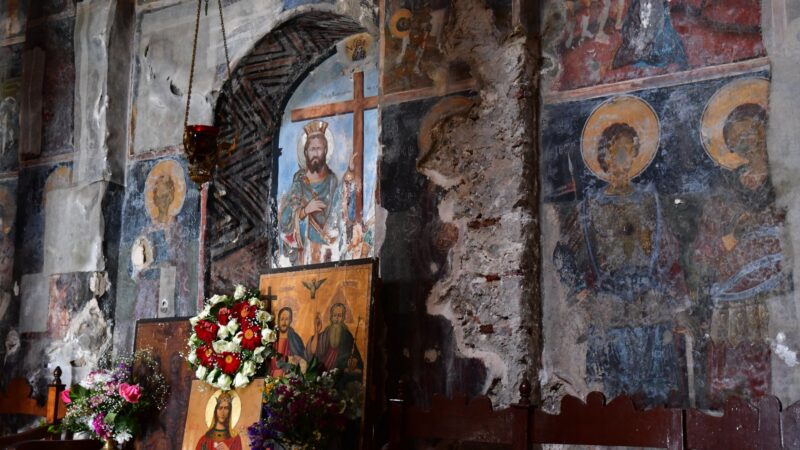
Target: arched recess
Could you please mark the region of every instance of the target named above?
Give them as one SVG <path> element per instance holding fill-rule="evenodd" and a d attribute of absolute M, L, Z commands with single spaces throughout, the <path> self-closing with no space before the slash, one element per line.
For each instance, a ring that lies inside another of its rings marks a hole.
<path fill-rule="evenodd" d="M 294 88 L 312 68 L 328 56 L 336 43 L 347 36 L 364 31 L 363 27 L 353 19 L 328 12 L 311 12 L 294 17 L 277 27 L 256 44 L 250 54 L 243 58 L 221 91 L 215 109 L 215 124 L 221 128 L 221 138 L 231 142 L 235 136 L 234 125 L 238 127 L 238 150 L 224 159 L 224 163 L 217 171 L 209 193 L 206 217 L 206 290 L 210 292 L 225 290 L 234 283 L 247 283 L 256 287 L 259 275 L 269 269 L 273 239 L 271 235 L 273 172 L 275 140 L 284 107 Z"/>

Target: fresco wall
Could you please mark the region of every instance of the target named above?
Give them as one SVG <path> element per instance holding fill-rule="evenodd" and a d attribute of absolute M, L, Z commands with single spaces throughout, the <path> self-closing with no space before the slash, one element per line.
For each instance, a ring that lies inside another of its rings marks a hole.
<path fill-rule="evenodd" d="M 183 158 L 166 158 L 129 162 L 126 183 L 125 197 L 122 209 L 122 235 L 119 246 L 118 296 L 126 301 L 117 302 L 116 310 L 115 347 L 132 349 L 136 320 L 144 318 L 172 317 L 192 315 L 196 312 L 198 281 L 200 212 L 199 189 L 188 177 L 188 170 Z"/>
<path fill-rule="evenodd" d="M 644 405 L 668 404 L 718 408 L 730 394 L 751 398 L 772 393 L 795 376 L 785 372 L 795 366 L 776 355 L 776 346 L 797 338 L 797 326 L 777 327 L 794 321 L 792 256 L 786 223 L 787 208 L 780 203 L 772 182 L 767 138 L 770 118 L 770 73 L 760 32 L 759 2 L 567 2 L 563 10 L 553 2 L 546 17 L 549 33 L 560 38 L 549 50 L 552 64 L 543 109 L 541 149 L 544 295 L 545 368 L 547 376 L 541 383 L 553 391 L 582 394 L 597 389 L 611 396 L 627 393 Z"/>

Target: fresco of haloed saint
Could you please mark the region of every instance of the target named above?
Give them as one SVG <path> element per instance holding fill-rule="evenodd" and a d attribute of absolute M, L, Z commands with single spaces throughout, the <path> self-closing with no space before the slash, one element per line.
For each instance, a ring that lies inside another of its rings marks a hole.
<path fill-rule="evenodd" d="M 373 255 L 374 202 L 377 168 L 377 110 L 369 109 L 363 112 L 363 174 L 359 174 L 354 151 L 354 113 L 348 113 L 317 119 L 292 122 L 291 112 L 296 109 L 351 100 L 353 96 L 354 76 L 350 72 L 353 68 L 334 55 L 312 71 L 292 96 L 286 108 L 280 131 L 279 142 L 281 150 L 278 165 L 278 266 L 284 267 L 369 257 Z M 377 96 L 377 71 L 369 65 L 364 74 L 364 97 Z"/>
<path fill-rule="evenodd" d="M 608 98 L 546 106 L 543 131 L 543 189 L 546 213 L 554 215 L 557 228 L 543 243 L 550 253 L 552 277 L 560 285 L 553 308 L 584 318 L 574 345 L 585 347 L 585 378 L 608 395 L 631 394 L 650 404 L 696 402 L 700 406 L 718 406 L 731 392 L 750 397 L 770 392 L 771 375 L 767 300 L 780 302 L 791 287 L 791 275 L 781 266 L 784 258 L 780 239 L 785 213 L 776 206 L 768 172 L 766 141 L 768 80 L 761 73 L 735 78 L 725 78 Z M 582 130 L 580 142 L 572 136 Z"/>
<path fill-rule="evenodd" d="M 676 340 L 670 337 L 675 326 L 674 313 L 689 306 L 682 271 L 673 269 L 679 255 L 677 243 L 665 220 L 656 186 L 652 183 L 632 181 L 652 163 L 658 147 L 660 132 L 659 120 L 650 105 L 635 96 L 622 96 L 605 101 L 591 114 L 583 130 L 581 153 L 587 169 L 606 184 L 600 187 L 586 190 L 569 221 L 575 226 L 556 247 L 554 256 L 563 267 L 571 267 L 588 275 L 567 281 L 578 299 L 584 299 L 592 317 L 602 317 L 606 320 L 593 322 L 588 330 L 587 375 L 591 380 L 601 383 L 609 396 L 630 393 L 646 392 L 648 397 L 664 402 L 670 392 L 679 390 L 679 351 Z"/>
<path fill-rule="evenodd" d="M 551 45 L 547 51 L 554 59 L 553 64 L 557 73 L 551 87 L 555 90 L 565 90 L 673 72 L 686 69 L 733 62 L 766 55 L 760 31 L 760 2 L 755 0 L 554 0 L 547 4 L 546 23 Z"/>

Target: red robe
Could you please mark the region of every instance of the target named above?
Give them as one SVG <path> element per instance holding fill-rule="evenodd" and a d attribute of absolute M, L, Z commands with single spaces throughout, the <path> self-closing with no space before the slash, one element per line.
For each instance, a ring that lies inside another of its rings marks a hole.
<path fill-rule="evenodd" d="M 240 436 L 229 437 L 224 439 L 218 439 L 209 436 L 214 432 L 210 429 L 206 434 L 199 439 L 195 450 L 217 450 L 216 443 L 223 443 L 227 446 L 229 450 L 244 450 Z"/>

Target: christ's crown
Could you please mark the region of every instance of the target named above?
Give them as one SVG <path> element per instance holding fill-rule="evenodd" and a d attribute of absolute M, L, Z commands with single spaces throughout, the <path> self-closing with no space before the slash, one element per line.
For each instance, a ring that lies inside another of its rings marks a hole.
<path fill-rule="evenodd" d="M 312 137 L 318 135 L 324 136 L 328 126 L 328 123 L 324 121 L 312 121 L 304 126 L 305 134 L 306 132 L 307 139 Z"/>

